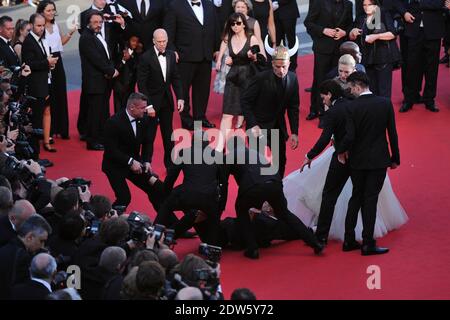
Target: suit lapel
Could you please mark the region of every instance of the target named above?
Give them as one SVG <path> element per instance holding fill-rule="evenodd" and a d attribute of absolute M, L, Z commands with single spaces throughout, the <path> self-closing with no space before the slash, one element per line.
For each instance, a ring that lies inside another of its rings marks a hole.
<path fill-rule="evenodd" d="M 130 121 L 126 112 L 126 110 L 125 109 L 122 113 L 121 118 L 126 127 L 127 127 L 129 136 L 134 139 L 136 139 L 136 137 L 133 130 L 132 125 Z M 137 122 L 136 124 L 136 129 L 137 127 Z"/>
<path fill-rule="evenodd" d="M 156 67 L 160 72 L 160 77 L 161 75 L 162 82 L 164 82 L 164 78 L 159 60 L 154 49 L 154 47 L 153 47 L 149 50 L 153 50 L 151 52 L 152 60 Z M 167 53 L 166 56 L 166 63 L 168 59 L 167 58 Z M 166 76 L 167 74 L 167 68 L 166 70 Z"/>
<path fill-rule="evenodd" d="M 201 24 L 194 12 L 192 6 L 185 0 L 183 0 L 181 1 L 187 10 L 191 15 L 195 21 L 201 25 Z M 205 0 L 202 1 L 202 6 L 204 13 L 204 26 L 205 24 L 205 12 L 203 1 L 205 1 Z"/>

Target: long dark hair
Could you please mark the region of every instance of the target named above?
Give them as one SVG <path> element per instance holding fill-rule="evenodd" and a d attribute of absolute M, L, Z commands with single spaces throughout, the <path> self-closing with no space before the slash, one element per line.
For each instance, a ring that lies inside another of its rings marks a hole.
<path fill-rule="evenodd" d="M 41 2 L 39 2 L 39 3 L 36 10 L 36 13 L 41 13 L 39 14 L 44 15 L 44 11 L 48 5 L 53 5 L 56 12 L 56 5 L 54 1 L 49 0 L 45 0 Z M 53 24 L 55 23 L 55 18 L 50 22 Z"/>
<path fill-rule="evenodd" d="M 15 26 L 15 29 L 12 41 L 13 44 L 15 45 L 18 41 L 21 34 L 21 31 L 29 24 L 30 24 L 28 20 L 22 19 L 18 19 Z"/>
<path fill-rule="evenodd" d="M 234 33 L 231 26 L 232 23 L 237 21 L 240 19 L 242 22 L 244 26 L 244 30 L 247 37 L 248 39 L 252 34 L 249 29 L 246 17 L 241 13 L 234 13 L 232 14 L 231 14 L 227 21 L 223 34 L 223 40 L 225 41 L 229 41 L 234 34 Z"/>

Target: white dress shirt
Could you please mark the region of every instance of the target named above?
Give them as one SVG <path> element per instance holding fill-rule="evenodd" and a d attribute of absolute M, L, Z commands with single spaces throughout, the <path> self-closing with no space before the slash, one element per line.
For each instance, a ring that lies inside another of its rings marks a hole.
<path fill-rule="evenodd" d="M 96 36 L 101 42 L 107 54 L 108 58 L 109 59 L 110 59 L 110 55 L 109 53 L 108 46 L 104 38 L 101 34 L 97 34 Z"/>
<path fill-rule="evenodd" d="M 150 8 L 150 0 L 136 0 L 137 2 L 137 7 L 140 14 L 143 14 L 139 11 L 141 10 L 141 5 L 142 1 L 145 1 L 146 9 L 146 14 L 147 14 Z"/>
<path fill-rule="evenodd" d="M 137 125 L 137 120 L 128 113 L 128 110 L 125 110 L 128 118 L 132 127 L 135 136 L 136 138 L 137 133 L 137 129 L 136 125 Z M 130 166 L 134 159 L 131 156 L 128 161 L 128 166 L 129 164 Z M 136 121 L 134 121 L 135 119 Z"/>
<path fill-rule="evenodd" d="M 162 72 L 165 83 L 166 82 L 167 64 L 167 60 L 166 56 L 160 55 L 158 55 L 159 53 L 158 49 L 154 46 L 154 49 L 158 59 L 159 63 L 161 67 Z"/>
<path fill-rule="evenodd" d="M 202 5 L 201 1 L 198 1 L 200 4 L 200 6 L 194 5 L 193 7 L 191 3 L 192 2 L 191 0 L 187 0 L 187 1 L 189 5 L 193 10 L 197 18 L 202 25 L 203 25 L 204 21 L 204 14 Z M 192 1 L 195 2 L 197 2 L 196 1 Z"/>
<path fill-rule="evenodd" d="M 30 31 L 30 33 L 32 36 L 37 42 L 39 46 L 47 58 L 48 56 L 49 58 L 51 52 L 48 43 L 45 38 L 42 38 L 37 35 L 32 31 Z M 48 76 L 48 84 L 51 84 L 51 71 L 49 71 Z"/>

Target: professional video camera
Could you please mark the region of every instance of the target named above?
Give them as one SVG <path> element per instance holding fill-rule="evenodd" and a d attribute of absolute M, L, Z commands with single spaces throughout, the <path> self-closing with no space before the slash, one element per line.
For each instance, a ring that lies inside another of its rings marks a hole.
<path fill-rule="evenodd" d="M 86 187 L 90 187 L 91 186 L 91 182 L 90 180 L 86 180 L 83 178 L 79 177 L 75 177 L 75 178 L 68 180 L 60 184 L 60 187 L 66 189 L 70 187 L 76 188 L 80 187 L 83 193 L 84 192 L 86 191 Z"/>
<path fill-rule="evenodd" d="M 205 300 L 219 300 L 221 295 L 218 295 L 218 290 L 220 286 L 220 280 L 217 274 L 216 270 L 209 268 L 202 268 L 200 269 L 196 269 L 194 270 L 196 277 L 198 287 L 201 291 Z"/>
<path fill-rule="evenodd" d="M 156 245 L 164 233 L 164 244 L 170 246 L 175 244 L 174 237 L 174 229 L 166 229 L 165 226 L 157 224 L 152 226 L 152 222 L 148 219 L 144 218 L 143 214 L 133 210 L 130 214 L 127 220 L 129 227 L 129 238 L 137 242 L 145 243 L 148 237 L 155 235 L 155 243 Z"/>
<path fill-rule="evenodd" d="M 0 172 L 6 176 L 10 176 L 12 174 L 16 174 L 18 178 L 27 190 L 31 188 L 36 178 L 35 174 L 34 174 L 27 168 L 23 162 L 19 161 L 16 157 L 12 156 L 7 156 L 3 167 Z"/>

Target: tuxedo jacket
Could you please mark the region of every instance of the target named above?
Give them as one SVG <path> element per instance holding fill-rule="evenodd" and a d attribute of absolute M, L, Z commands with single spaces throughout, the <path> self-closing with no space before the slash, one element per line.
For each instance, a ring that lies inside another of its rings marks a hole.
<path fill-rule="evenodd" d="M 278 0 L 279 7 L 278 9 L 274 11 L 274 15 L 275 19 L 295 19 L 300 17 L 300 15 L 296 0 Z"/>
<path fill-rule="evenodd" d="M 153 104 L 156 111 L 162 110 L 160 109 L 164 107 L 164 100 L 168 101 L 170 110 L 174 111 L 174 103 L 172 93 L 170 87 L 173 87 L 176 96 L 179 100 L 183 98 L 183 93 L 181 81 L 177 68 L 176 60 L 174 52 L 170 50 L 166 50 L 166 82 L 164 79 L 162 71 L 154 46 L 151 46 L 140 58 L 137 74 L 137 81 L 139 91 L 147 96 L 149 100 L 149 104 Z"/>
<path fill-rule="evenodd" d="M 214 6 L 211 1 L 206 0 L 202 0 L 202 5 L 204 16 L 204 21 L 203 26 L 198 20 L 190 4 L 185 0 L 172 0 L 168 7 L 164 22 L 164 27 L 168 33 L 169 41 L 169 48 L 177 52 L 181 62 L 200 62 L 205 60 L 212 61 L 213 53 L 219 49 L 220 43 L 220 33 L 222 29 L 219 25 Z"/>
<path fill-rule="evenodd" d="M 410 12 L 415 18 L 413 24 L 405 23 L 405 37 L 414 38 L 418 36 L 421 29 L 420 25 L 423 21 L 423 30 L 426 40 L 438 40 L 444 37 L 445 29 L 445 19 L 444 0 L 421 0 L 420 3 L 411 1 L 404 0 L 405 2 L 406 11 Z"/>
<path fill-rule="evenodd" d="M 358 170 L 369 170 L 386 168 L 390 166 L 392 162 L 400 164 L 400 157 L 396 127 L 395 122 L 395 116 L 392 104 L 390 100 L 386 98 L 368 94 L 359 97 L 351 102 L 348 108 L 349 116 L 346 127 L 346 134 L 337 149 L 338 154 L 349 151 L 349 161 L 352 168 Z M 389 137 L 389 144 L 387 140 L 386 131 Z"/>
<path fill-rule="evenodd" d="M 130 157 L 141 162 L 150 162 L 149 152 L 152 144 L 150 125 L 150 119 L 145 117 L 136 122 L 136 137 L 133 131 L 132 125 L 124 109 L 117 113 L 106 121 L 104 132 L 104 145 L 105 149 L 103 157 L 102 168 L 103 172 L 113 172 L 126 176 L 130 169 L 128 163 Z"/>
<path fill-rule="evenodd" d="M 330 142 L 333 135 L 334 137 L 334 143 L 335 149 L 339 149 L 341 145 L 343 139 L 346 133 L 346 123 L 348 115 L 347 106 L 349 102 L 346 98 L 340 98 L 335 101 L 333 106 L 327 111 L 326 111 L 321 120 L 323 130 L 321 135 L 312 149 L 308 152 L 307 157 L 312 160 L 320 154 L 327 146 Z"/>
<path fill-rule="evenodd" d="M 137 35 L 140 39 L 143 44 L 145 49 L 148 49 L 152 46 L 153 32 L 157 29 L 162 27 L 163 23 L 165 9 L 165 5 L 164 0 L 150 0 L 150 8 L 147 8 L 147 14 L 144 19 L 141 15 L 136 0 L 119 0 L 119 4 L 126 8 L 132 15 L 131 24 L 127 30 L 127 34 L 132 35 Z"/>
<path fill-rule="evenodd" d="M 26 282 L 22 284 L 19 284 L 13 287 L 11 297 L 12 300 L 45 300 L 47 296 L 51 293 L 46 286 L 36 281 L 30 279 Z"/>
<path fill-rule="evenodd" d="M 8 68 L 12 66 L 18 66 L 21 64 L 17 55 L 12 49 L 4 40 L 0 38 L 0 61 L 3 61 L 3 65 Z"/>
<path fill-rule="evenodd" d="M 289 136 L 286 125 L 285 116 L 286 111 L 289 120 L 290 128 L 292 134 L 298 134 L 299 124 L 299 106 L 300 102 L 298 81 L 295 73 L 289 71 L 286 77 L 286 88 L 283 93 L 277 88 L 276 77 L 272 69 L 259 73 L 252 78 L 249 82 L 248 88 L 242 93 L 241 100 L 241 105 L 248 129 L 258 125 L 263 129 L 280 129 L 280 133 L 286 140 Z"/>
<path fill-rule="evenodd" d="M 111 79 L 115 71 L 114 63 L 111 59 L 111 52 L 110 54 L 110 59 L 102 43 L 96 36 L 93 31 L 87 28 L 81 36 L 79 42 L 79 49 L 81 61 L 82 73 L 82 89 L 85 94 L 104 94 L 110 84 Z"/>
<path fill-rule="evenodd" d="M 48 83 L 49 71 L 49 64 L 47 59 L 47 55 L 43 51 L 41 46 L 30 33 L 23 42 L 22 49 L 22 60 L 25 64 L 29 65 L 32 72 L 27 78 L 28 90 L 28 94 L 36 98 L 46 98 L 49 94 L 49 87 Z"/>
<path fill-rule="evenodd" d="M 0 247 L 6 244 L 13 238 L 17 235 L 16 231 L 13 229 L 9 219 L 8 215 L 4 215 L 0 217 Z"/>
<path fill-rule="evenodd" d="M 313 41 L 313 51 L 317 53 L 328 54 L 332 54 L 338 51 L 339 45 L 347 39 L 345 37 L 337 41 L 323 34 L 324 28 L 340 28 L 348 33 L 351 29 L 353 22 L 353 4 L 347 0 L 342 0 L 344 6 L 342 14 L 340 17 L 336 18 L 332 11 L 333 9 L 331 6 L 333 0 L 313 0 L 311 4 L 306 18 L 305 19 L 304 23 L 308 33 L 311 37 Z"/>

